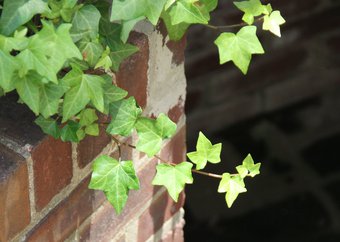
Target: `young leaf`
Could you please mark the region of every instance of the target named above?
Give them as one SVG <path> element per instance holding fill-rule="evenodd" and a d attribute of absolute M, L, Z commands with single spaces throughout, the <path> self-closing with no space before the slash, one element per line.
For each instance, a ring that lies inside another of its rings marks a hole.
<path fill-rule="evenodd" d="M 161 148 L 162 143 L 163 139 L 171 137 L 176 131 L 176 124 L 171 121 L 165 114 L 160 114 L 156 120 L 147 118 L 141 118 L 137 120 L 136 127 L 139 138 L 136 148 L 140 151 L 144 152 L 150 157 L 158 153 Z"/>
<path fill-rule="evenodd" d="M 85 133 L 92 136 L 98 136 L 99 134 L 99 125 L 96 123 L 94 123 L 85 127 Z"/>
<path fill-rule="evenodd" d="M 117 213 L 120 214 L 127 201 L 129 190 L 139 190 L 139 181 L 134 168 L 132 161 L 123 161 L 119 162 L 116 160 L 106 155 L 104 155 L 94 160 L 93 171 L 89 188 L 94 189 L 100 190 L 104 191 L 109 201 L 114 207 Z"/>
<path fill-rule="evenodd" d="M 281 37 L 280 26 L 286 22 L 285 19 L 281 16 L 280 11 L 274 11 L 269 15 L 271 16 L 265 16 L 264 19 L 263 26 L 263 30 L 268 30 L 274 34 L 279 37 Z"/>
<path fill-rule="evenodd" d="M 193 182 L 192 172 L 191 170 L 193 165 L 188 162 L 183 162 L 177 165 L 161 164 L 156 166 L 157 171 L 156 175 L 152 182 L 153 185 L 158 185 L 165 186 L 173 200 L 177 203 L 179 194 L 183 191 L 185 184 L 192 184 Z"/>
<path fill-rule="evenodd" d="M 187 30 L 190 25 L 190 24 L 182 22 L 183 23 L 176 24 L 172 24 L 171 16 L 169 15 L 168 11 L 164 11 L 161 16 L 164 22 L 167 29 L 168 35 L 169 33 L 169 38 L 176 41 L 181 39 L 183 37 Z"/>
<path fill-rule="evenodd" d="M 97 120 L 98 120 L 98 117 L 95 110 L 93 109 L 87 108 L 89 109 L 85 109 L 82 111 L 81 112 L 78 117 L 80 118 L 79 123 L 81 126 L 81 127 L 90 125 Z"/>
<path fill-rule="evenodd" d="M 261 15 L 263 13 L 267 12 L 267 8 L 263 5 L 262 4 L 260 0 L 250 0 L 248 1 L 234 2 L 234 5 L 239 9 L 244 12 L 244 14 L 242 20 L 246 22 L 246 23 L 250 25 L 253 24 L 254 20 L 254 17 Z"/>
<path fill-rule="evenodd" d="M 35 121 L 35 122 L 43 131 L 45 133 L 50 135 L 56 139 L 58 139 L 60 136 L 60 129 L 56 121 L 50 118 L 46 119 L 41 116 L 39 116 Z"/>
<path fill-rule="evenodd" d="M 222 147 L 222 144 L 220 143 L 214 145 L 206 138 L 202 132 L 200 132 L 196 147 L 196 151 L 188 153 L 187 155 L 190 160 L 194 163 L 196 164 L 196 169 L 199 170 L 203 169 L 206 166 L 207 162 L 213 163 L 215 164 L 221 162 L 220 155 Z"/>
<path fill-rule="evenodd" d="M 135 126 L 135 124 L 140 115 L 141 115 L 142 111 L 140 107 L 137 107 L 135 99 L 131 96 L 130 98 L 114 102 L 110 105 L 110 110 L 109 112 L 111 117 L 111 121 L 107 128 L 107 132 L 113 135 L 117 134 L 121 135 L 126 136 L 130 135 L 132 131 Z"/>
<path fill-rule="evenodd" d="M 232 176 L 228 173 L 224 173 L 221 180 L 218 189 L 218 193 L 222 193 L 226 192 L 225 198 L 228 206 L 230 208 L 240 193 L 243 193 L 247 191 L 243 179 L 240 175 Z"/>
<path fill-rule="evenodd" d="M 229 61 L 233 61 L 234 64 L 241 70 L 243 74 L 247 73 L 252 54 L 263 54 L 264 52 L 261 44 L 256 35 L 256 26 L 244 26 L 236 35 L 232 33 L 223 33 L 214 41 L 217 46 L 219 51 L 220 60 L 220 64 L 223 64 Z"/>
<path fill-rule="evenodd" d="M 48 13 L 50 10 L 45 0 L 5 0 L 4 3 L 1 15 L 0 24 L 0 33 L 8 36 L 13 33 L 15 29 L 27 22 L 35 15 L 41 13 Z"/>
<path fill-rule="evenodd" d="M 260 174 L 260 169 L 261 163 L 258 163 L 254 164 L 254 161 L 251 155 L 249 153 L 246 158 L 243 160 L 243 164 L 242 164 L 244 168 L 245 168 L 249 171 L 249 175 L 252 177 L 256 176 L 256 175 Z"/>

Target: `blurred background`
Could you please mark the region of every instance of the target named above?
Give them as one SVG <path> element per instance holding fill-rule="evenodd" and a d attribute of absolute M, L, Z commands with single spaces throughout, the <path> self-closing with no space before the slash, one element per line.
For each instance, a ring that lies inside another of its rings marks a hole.
<path fill-rule="evenodd" d="M 258 35 L 266 52 L 263 56 L 254 56 L 248 73 L 245 77 L 233 64 L 219 65 L 217 48 L 212 43 L 219 33 L 204 27 L 195 26 L 189 31 L 186 55 L 186 74 L 188 81 L 188 92 L 186 108 L 187 116 L 187 132 L 188 151 L 194 150 L 199 130 L 203 131 L 214 143 L 223 142 L 222 161 L 219 165 L 208 165 L 206 169 L 212 172 L 221 173 L 227 171 L 232 172 L 248 153 L 252 154 L 255 161 L 262 162 L 261 175 L 253 179 L 246 179 L 247 193 L 240 194 L 232 208 L 228 209 L 225 203 L 224 194 L 217 194 L 218 179 L 194 175 L 196 185 L 186 187 L 186 222 L 185 231 L 186 241 L 275 242 L 312 242 L 316 241 L 331 242 L 340 242 L 340 159 L 338 151 L 340 147 L 340 0 L 299 0 L 295 1 L 279 0 L 271 0 L 272 8 L 280 10 L 287 23 L 282 28 L 282 38 L 278 38 L 268 32 L 258 31 Z M 231 1 L 222 1 L 213 15 L 211 23 L 215 25 L 226 25 L 239 23 L 242 15 L 233 5 Z M 237 28 L 230 31 L 238 32 Z"/>

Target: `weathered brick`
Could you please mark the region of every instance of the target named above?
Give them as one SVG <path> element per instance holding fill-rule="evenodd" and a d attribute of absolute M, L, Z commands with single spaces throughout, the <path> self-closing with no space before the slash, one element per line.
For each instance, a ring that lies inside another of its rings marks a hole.
<path fill-rule="evenodd" d="M 163 238 L 162 238 L 161 242 L 184 242 L 184 233 L 183 229 L 184 223 L 184 219 L 176 224 L 174 229 Z"/>
<path fill-rule="evenodd" d="M 139 217 L 138 236 L 138 241 L 142 242 L 147 240 L 150 236 L 157 232 L 168 219 L 169 219 L 183 206 L 185 198 L 184 193 L 181 193 L 178 199 L 178 203 L 174 202 L 167 192 L 164 192 L 160 197 L 153 202 L 149 208 Z"/>
<path fill-rule="evenodd" d="M 141 107 L 145 107 L 146 103 L 147 87 L 148 78 L 147 71 L 148 73 L 149 50 L 149 45 L 147 36 L 143 34 L 135 32 L 131 32 L 128 42 L 135 45 L 139 48 L 139 51 L 124 61 L 121 65 L 119 71 L 116 75 L 116 78 L 118 86 L 128 91 L 129 96 L 134 96 L 137 102 Z"/>
<path fill-rule="evenodd" d="M 180 97 L 179 103 L 175 106 L 171 108 L 168 112 L 168 116 L 173 122 L 178 123 L 179 119 L 181 118 L 184 113 L 184 103 L 182 99 Z"/>
<path fill-rule="evenodd" d="M 8 241 L 29 224 L 30 220 L 30 209 L 28 185 L 28 175 L 26 163 L 24 162 L 22 157 L 12 152 L 4 146 L 0 144 L 0 216 L 0 241 Z"/>
<path fill-rule="evenodd" d="M 51 137 L 46 137 L 32 152 L 33 165 L 36 208 L 39 211 L 43 209 L 50 201 L 53 197 L 57 194 L 65 187 L 69 184 L 72 178 L 72 152 L 71 143 L 67 142 L 63 142 L 55 139 Z"/>
<path fill-rule="evenodd" d="M 104 195 L 100 192 L 88 189 L 89 177 L 84 179 L 78 187 L 63 201 L 54 209 L 49 213 L 47 217 L 43 220 L 34 228 L 29 233 L 27 237 L 27 241 L 38 242 L 42 242 L 63 241 L 94 211 L 95 211 L 104 200 Z"/>
<path fill-rule="evenodd" d="M 104 127 L 101 127 L 99 136 L 88 136 L 78 144 L 77 148 L 77 152 L 78 156 L 77 157 L 78 164 L 80 168 L 83 168 L 91 162 L 103 149 L 110 141 L 111 139 L 107 134 Z"/>

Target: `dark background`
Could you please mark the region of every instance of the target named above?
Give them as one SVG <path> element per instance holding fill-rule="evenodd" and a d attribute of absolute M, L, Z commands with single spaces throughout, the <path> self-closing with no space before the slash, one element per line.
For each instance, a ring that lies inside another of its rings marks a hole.
<path fill-rule="evenodd" d="M 340 147 L 340 0 L 271 0 L 273 9 L 278 9 L 287 22 L 282 28 L 282 38 L 278 38 L 268 32 L 257 31 L 267 54 L 253 57 L 248 74 L 244 76 L 233 64 L 219 65 L 217 49 L 213 43 L 218 33 L 204 27 L 196 26 L 189 30 L 186 57 L 186 73 L 188 81 L 187 111 L 187 133 L 188 151 L 194 150 L 199 130 L 203 131 L 214 143 L 223 142 L 222 161 L 219 165 L 208 165 L 207 170 L 218 173 L 235 171 L 234 167 L 240 163 L 247 154 L 251 153 L 257 162 L 262 162 L 261 175 L 253 179 L 246 179 L 247 193 L 241 194 L 231 209 L 227 208 L 223 194 L 217 194 L 218 179 L 194 175 L 195 184 L 187 187 L 185 238 L 187 242 L 194 241 L 267 242 L 312 242 L 316 241 L 331 242 L 340 242 L 340 159 L 338 151 Z M 231 1 L 222 1 L 218 9 L 213 15 L 212 20 L 213 25 L 222 25 L 240 23 L 241 13 L 234 8 Z M 230 29 L 235 33 L 239 29 Z"/>

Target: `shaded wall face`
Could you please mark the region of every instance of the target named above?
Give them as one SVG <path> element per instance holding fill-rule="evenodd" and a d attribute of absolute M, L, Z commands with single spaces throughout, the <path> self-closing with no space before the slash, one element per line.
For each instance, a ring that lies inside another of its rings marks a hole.
<path fill-rule="evenodd" d="M 217 48 L 212 44 L 216 33 L 208 29 L 196 27 L 188 35 L 187 64 L 188 94 L 186 110 L 188 114 L 188 149 L 194 148 L 198 130 L 202 130 L 216 142 L 223 142 L 222 163 L 217 166 L 209 166 L 209 170 L 219 173 L 227 171 L 233 172 L 235 167 L 250 152 L 257 161 L 262 162 L 262 174 L 258 177 L 246 180 L 248 192 L 240 195 L 232 209 L 227 209 L 223 195 L 216 193 L 218 182 L 195 176 L 198 185 L 187 188 L 187 241 L 194 241 L 195 235 L 200 230 L 201 241 L 323 241 L 340 241 L 340 159 L 338 153 L 340 142 L 340 36 L 340 6 L 338 1 L 293 1 L 275 0 L 271 2 L 274 9 L 279 9 L 287 22 L 282 28 L 282 38 L 278 38 L 267 32 L 257 32 L 267 54 L 253 57 L 247 76 L 243 76 L 241 72 L 231 64 L 219 66 Z M 229 1 L 223 1 L 211 21 L 217 25 L 235 24 L 240 22 L 241 16 Z"/>

